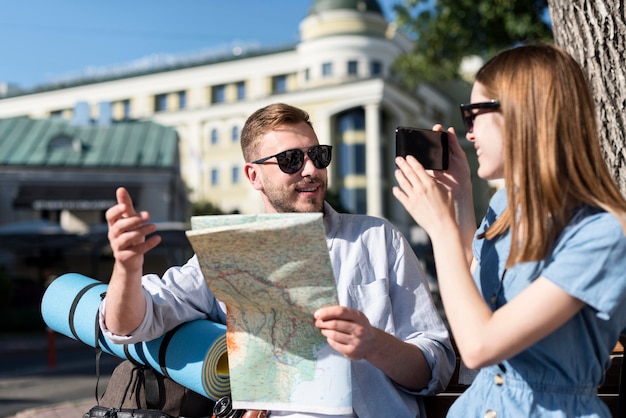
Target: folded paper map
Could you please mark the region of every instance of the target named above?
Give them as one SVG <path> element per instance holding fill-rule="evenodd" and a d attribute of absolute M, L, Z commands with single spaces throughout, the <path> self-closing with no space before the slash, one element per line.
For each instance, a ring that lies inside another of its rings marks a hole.
<path fill-rule="evenodd" d="M 330 347 L 314 324 L 313 313 L 320 307 L 338 304 L 335 280 L 329 256 L 321 213 L 291 213 L 287 214 L 230 215 L 192 217 L 192 230 L 186 233 L 197 255 L 204 277 L 215 296 L 227 305 L 227 342 L 233 408 L 307 412 L 326 414 L 346 414 L 352 412 L 350 362 Z"/>

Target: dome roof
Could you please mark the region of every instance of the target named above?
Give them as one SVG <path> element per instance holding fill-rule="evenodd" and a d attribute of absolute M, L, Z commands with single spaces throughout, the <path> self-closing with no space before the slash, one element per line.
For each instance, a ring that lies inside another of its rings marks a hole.
<path fill-rule="evenodd" d="M 377 13 L 383 16 L 383 12 L 377 0 L 315 0 L 309 10 L 309 15 L 315 14 L 329 10 L 340 9 L 348 9 L 363 12 L 368 12 Z"/>

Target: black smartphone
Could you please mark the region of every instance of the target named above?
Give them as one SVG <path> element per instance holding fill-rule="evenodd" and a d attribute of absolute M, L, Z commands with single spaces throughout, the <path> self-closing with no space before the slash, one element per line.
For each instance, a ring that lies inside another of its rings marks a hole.
<path fill-rule="evenodd" d="M 443 131 L 437 132 L 431 130 L 409 127 L 396 127 L 396 156 L 406 157 L 408 155 L 414 156 L 426 169 L 435 170 L 447 170 L 449 158 L 447 133 Z"/>

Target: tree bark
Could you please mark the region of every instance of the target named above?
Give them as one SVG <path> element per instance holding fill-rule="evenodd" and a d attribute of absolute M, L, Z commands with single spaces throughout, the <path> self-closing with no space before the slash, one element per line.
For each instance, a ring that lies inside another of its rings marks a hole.
<path fill-rule="evenodd" d="M 555 42 L 569 52 L 581 65 L 586 72 L 593 92 L 597 108 L 601 146 L 608 166 L 622 193 L 626 196 L 626 66 L 626 21 L 624 0 L 548 0 Z"/>

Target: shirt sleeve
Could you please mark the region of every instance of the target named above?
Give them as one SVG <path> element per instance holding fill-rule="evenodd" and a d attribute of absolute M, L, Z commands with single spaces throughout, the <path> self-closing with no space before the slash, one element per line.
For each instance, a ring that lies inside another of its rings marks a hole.
<path fill-rule="evenodd" d="M 110 332 L 104 322 L 104 313 L 106 309 L 106 296 L 100 307 L 100 325 L 104 335 L 113 342 L 127 344 L 142 341 L 148 341 L 160 337 L 168 331 L 183 323 L 199 319 L 207 319 L 224 324 L 226 321 L 224 304 L 217 300 L 210 290 L 204 279 L 195 254 L 185 265 L 170 268 L 160 277 L 154 274 L 145 275 L 142 279 L 142 286 L 146 302 L 146 313 L 140 326 L 128 336 L 119 336 Z"/>
<path fill-rule="evenodd" d="M 396 327 L 396 335 L 405 341 L 418 347 L 424 356 L 431 370 L 431 378 L 427 387 L 419 391 L 409 391 L 417 395 L 430 395 L 441 391 L 447 386 L 456 365 L 456 357 L 449 338 L 449 333 L 442 320 L 433 301 L 426 274 L 415 254 L 404 237 L 399 232 L 394 231 L 394 248 L 397 255 L 396 262 L 390 270 L 389 274 L 395 284 L 390 287 L 394 320 Z"/>

